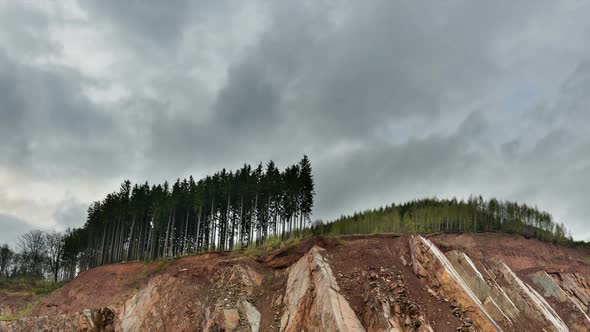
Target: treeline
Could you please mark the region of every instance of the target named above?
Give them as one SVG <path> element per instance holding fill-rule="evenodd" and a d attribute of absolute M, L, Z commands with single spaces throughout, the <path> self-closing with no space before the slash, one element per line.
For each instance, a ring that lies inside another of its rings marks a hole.
<path fill-rule="evenodd" d="M 562 243 L 572 242 L 572 238 L 563 223 L 556 223 L 550 213 L 542 211 L 535 207 L 508 201 L 502 201 L 492 198 L 486 201 L 480 196 L 471 196 L 467 201 L 454 199 L 439 199 L 433 198 L 416 200 L 399 205 L 393 203 L 387 206 L 346 216 L 342 216 L 334 221 L 326 224 L 319 222 L 314 223 L 312 230 L 314 235 L 325 234 L 339 235 L 344 234 L 364 234 L 392 232 L 397 233 L 422 233 L 455 232 L 497 232 L 516 233 L 546 241 L 550 241 Z"/>
<path fill-rule="evenodd" d="M 305 155 L 299 162 L 280 171 L 272 160 L 265 167 L 261 164 L 254 168 L 247 164 L 234 171 L 223 170 L 197 181 L 192 176 L 169 185 L 168 182 L 151 186 L 147 183 L 131 185 L 130 181 L 124 181 L 118 192 L 113 192 L 101 201 L 95 202 L 89 207 L 87 221 L 83 227 L 70 232 L 65 239 L 70 255 L 77 257 L 79 268 L 83 270 L 100 265 L 131 260 L 150 260 L 206 251 L 217 251 L 228 250 L 262 243 L 270 236 L 283 236 L 299 232 L 305 228 L 309 221 L 313 205 L 314 185 L 310 160 Z"/>
<path fill-rule="evenodd" d="M 70 230 L 64 233 L 52 232 L 45 232 L 38 230 L 34 230 L 19 236 L 15 251 L 5 244 L 0 246 L 0 279 L 19 278 L 44 279 L 56 281 L 72 279 L 75 276 L 78 262 L 76 257 L 66 255 L 66 245 L 65 238 L 71 234 Z"/>

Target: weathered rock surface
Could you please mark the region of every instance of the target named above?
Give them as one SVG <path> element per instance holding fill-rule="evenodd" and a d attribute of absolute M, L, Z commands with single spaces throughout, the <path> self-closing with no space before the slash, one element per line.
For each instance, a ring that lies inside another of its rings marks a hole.
<path fill-rule="evenodd" d="M 108 332 L 115 331 L 115 315 L 111 309 L 107 308 L 102 308 L 98 309 L 88 309 L 78 313 L 63 315 L 36 317 L 27 317 L 12 321 L 0 321 L 0 332 L 19 332 L 42 331 L 56 331 L 79 332 Z"/>
<path fill-rule="evenodd" d="M 262 276 L 240 260 L 219 262 L 222 266 L 219 271 L 213 278 L 213 283 L 196 285 L 191 283 L 191 279 L 164 275 L 154 277 L 147 286 L 125 303 L 120 320 L 121 331 L 164 331 L 174 320 L 174 325 L 186 331 L 248 331 L 257 332 L 260 319 L 260 315 L 257 310 L 248 300 L 262 283 Z"/>
<path fill-rule="evenodd" d="M 366 331 L 346 300 L 339 292 L 340 290 L 330 266 L 325 258 L 326 250 L 315 246 L 290 269 L 284 300 L 285 309 L 281 321 L 281 331 L 313 331 L 319 328 L 323 331 Z"/>
<path fill-rule="evenodd" d="M 585 296 L 584 283 L 584 279 L 572 277 L 572 274 L 566 274 L 566 281 L 563 280 L 558 273 L 553 276 L 544 271 L 538 271 L 528 276 L 541 290 L 542 295 L 546 298 L 552 299 L 563 306 L 562 314 L 561 316 L 564 320 L 573 330 L 580 331 L 590 331 L 590 318 L 586 312 L 587 308 L 577 295 Z M 561 287 L 559 282 L 568 286 L 569 294 Z"/>
<path fill-rule="evenodd" d="M 452 309 L 457 316 L 464 319 L 469 318 L 469 323 L 465 325 L 467 331 L 473 329 L 484 331 L 501 331 L 500 327 L 492 318 L 483 305 L 442 252 L 427 239 L 421 236 L 410 237 L 410 246 L 412 258 L 412 264 L 415 274 L 422 278 L 425 285 L 431 289 L 435 295 L 456 301 L 456 305 Z"/>
<path fill-rule="evenodd" d="M 486 312 L 504 330 L 544 329 L 550 331 L 565 331 L 569 329 L 562 319 L 548 303 L 530 286 L 524 282 L 505 264 L 497 258 L 479 260 L 481 271 L 467 254 L 457 251 L 451 251 L 445 254 L 464 282 L 483 305 Z"/>
<path fill-rule="evenodd" d="M 482 304 L 484 308 L 492 319 L 504 329 L 509 330 L 512 328 L 519 328 L 514 325 L 518 323 L 520 311 L 515 305 L 495 279 L 497 279 L 484 269 L 485 277 L 480 271 L 469 257 L 464 253 L 455 250 L 446 253 L 447 257 L 466 285 L 471 289 L 473 293 Z"/>
<path fill-rule="evenodd" d="M 421 331 L 432 331 L 432 329 L 426 320 L 424 311 L 411 297 L 403 277 L 399 271 L 394 271 L 387 267 L 381 266 L 377 271 L 363 271 L 355 270 L 352 276 L 348 276 L 350 280 L 358 280 L 356 287 L 357 291 L 362 291 L 364 295 L 363 301 L 364 305 L 362 311 L 361 320 L 367 331 L 388 331 L 392 332 Z"/>
<path fill-rule="evenodd" d="M 450 244 L 439 243 L 445 254 L 427 238 L 379 234 L 378 236 L 309 239 L 296 246 L 284 248 L 268 256 L 253 258 L 242 257 L 240 253 L 211 253 L 137 266 L 142 263 L 119 264 L 86 271 L 82 277 L 49 296 L 20 320 L 0 322 L 0 331 L 238 331 L 242 332 L 275 331 L 361 331 L 416 332 L 441 331 L 445 332 L 496 331 L 590 331 L 590 299 L 589 274 L 580 256 L 575 260 L 579 265 L 568 269 L 560 265 L 543 267 L 508 255 L 490 255 L 486 252 L 476 251 L 477 243 L 451 242 L 452 238 L 445 235 Z M 83 310 L 94 295 L 100 294 L 99 310 Z M 523 239 L 518 245 L 524 248 L 530 243 Z M 104 280 L 104 288 L 100 289 L 96 280 Z M 0 307 L 9 308 L 2 300 L 6 297 L 0 297 Z M 568 251 L 550 247 L 561 255 Z M 87 290 L 82 284 L 91 280 Z M 464 234 L 456 238 L 469 239 Z"/>
<path fill-rule="evenodd" d="M 579 273 L 553 273 L 548 275 L 570 296 L 571 300 L 578 304 L 585 313 L 590 313 L 590 279 L 587 277 Z"/>

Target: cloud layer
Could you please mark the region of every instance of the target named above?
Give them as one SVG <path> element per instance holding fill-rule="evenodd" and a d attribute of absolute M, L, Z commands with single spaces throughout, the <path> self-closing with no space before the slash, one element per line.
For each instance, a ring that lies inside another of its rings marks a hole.
<path fill-rule="evenodd" d="M 566 223 L 576 239 L 590 240 L 588 196 L 590 184 L 590 135 L 584 127 L 590 117 L 590 45 L 590 24 L 585 16 L 590 5 L 574 1 L 503 1 L 495 2 L 449 1 L 433 4 L 399 1 L 251 1 L 242 3 L 219 1 L 132 2 L 74 0 L 48 4 L 0 1 L 0 107 L 0 227 L 23 230 L 36 227 L 61 229 L 83 224 L 85 206 L 116 188 L 122 180 L 159 182 L 189 175 L 199 176 L 223 167 L 237 168 L 244 162 L 255 163 L 272 159 L 283 165 L 308 154 L 313 162 L 317 186 L 315 218 L 329 219 L 344 213 L 424 196 L 466 197 L 472 193 L 526 202 L 551 211 L 557 220 Z M 2 232 L 0 242 L 12 241 L 13 235 Z"/>

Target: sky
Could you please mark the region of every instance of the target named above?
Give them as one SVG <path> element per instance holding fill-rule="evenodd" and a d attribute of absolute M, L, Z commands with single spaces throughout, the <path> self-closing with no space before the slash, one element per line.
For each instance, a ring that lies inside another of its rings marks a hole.
<path fill-rule="evenodd" d="M 564 222 L 576 240 L 590 240 L 590 132 L 587 128 L 590 115 L 590 2 L 569 0 L 492 1 L 324 0 L 280 1 L 265 0 L 137 1 L 100 0 L 0 1 L 0 243 L 15 243 L 18 235 L 31 229 L 60 230 L 83 225 L 88 204 L 117 189 L 122 181 L 159 183 L 193 175 L 197 178 L 223 168 L 238 169 L 244 162 L 255 164 L 273 159 L 281 168 L 296 162 L 306 153 L 311 159 L 317 186 L 313 219 L 329 220 L 342 214 L 422 197 L 467 198 L 471 194 L 523 202 L 551 212 L 557 222 Z"/>

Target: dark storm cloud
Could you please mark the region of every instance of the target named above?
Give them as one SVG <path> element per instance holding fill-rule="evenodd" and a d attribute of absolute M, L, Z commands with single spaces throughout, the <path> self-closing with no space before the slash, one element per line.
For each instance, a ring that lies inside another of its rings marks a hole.
<path fill-rule="evenodd" d="M 64 189 L 74 193 L 85 190 L 86 183 L 113 184 L 112 191 L 123 178 L 157 181 L 213 171 L 273 159 L 280 165 L 294 162 L 304 153 L 312 157 L 317 185 L 315 217 L 327 219 L 352 211 L 424 196 L 467 196 L 472 193 L 522 201 L 548 209 L 573 229 L 578 238 L 590 239 L 586 219 L 590 212 L 585 201 L 590 185 L 590 137 L 584 125 L 590 120 L 590 74 L 586 4 L 543 1 L 448 2 L 428 3 L 385 1 L 311 1 L 251 2 L 246 5 L 220 1 L 192 2 L 188 1 L 158 2 L 80 1 L 81 15 L 71 27 L 65 17 L 53 17 L 50 11 L 13 6 L 0 7 L 0 16 L 7 27 L 0 35 L 0 171 L 29 175 L 33 181 L 43 181 L 43 174 L 80 183 Z M 58 227 L 72 226 L 83 219 L 83 207 L 96 197 L 56 199 L 51 217 Z M 72 48 L 82 37 L 56 34 L 65 26 L 74 31 L 84 30 L 101 47 L 87 51 Z M 121 86 L 122 97 L 108 97 L 112 86 Z M 100 91 L 108 96 L 89 98 L 88 89 Z M 67 65 L 45 61 L 62 56 Z"/>
<path fill-rule="evenodd" d="M 268 75 L 264 64 L 248 64 L 240 64 L 229 71 L 228 79 L 229 83 L 222 90 L 217 97 L 216 103 L 214 107 L 215 111 L 215 123 L 219 122 L 228 126 L 230 130 L 239 132 L 244 130 L 259 131 L 270 131 L 275 127 L 281 93 L 266 76 Z"/>

